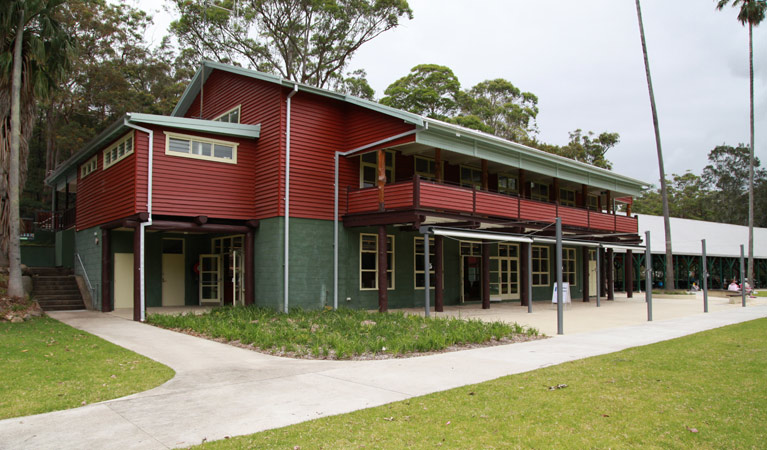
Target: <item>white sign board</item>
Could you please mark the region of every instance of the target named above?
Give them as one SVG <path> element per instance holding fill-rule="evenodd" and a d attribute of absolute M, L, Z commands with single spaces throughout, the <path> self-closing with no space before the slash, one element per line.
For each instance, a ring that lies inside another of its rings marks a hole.
<path fill-rule="evenodd" d="M 562 294 L 563 296 L 563 303 L 571 303 L 570 287 L 568 282 L 563 282 L 563 290 Z M 558 287 L 555 282 L 552 297 L 552 303 L 557 303 L 557 293 Z"/>

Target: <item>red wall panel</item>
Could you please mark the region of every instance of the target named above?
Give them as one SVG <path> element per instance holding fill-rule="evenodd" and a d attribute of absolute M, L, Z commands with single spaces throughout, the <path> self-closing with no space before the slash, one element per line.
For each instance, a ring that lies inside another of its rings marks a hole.
<path fill-rule="evenodd" d="M 142 152 L 146 153 L 148 142 L 147 135 L 136 131 L 134 137 L 135 141 L 133 154 L 104 170 L 103 165 L 103 150 L 111 145 L 114 141 L 102 147 L 97 153 L 97 169 L 84 178 L 80 177 L 80 166 L 77 170 L 76 229 L 81 230 L 126 217 L 136 213 L 134 198 L 137 154 Z"/>
<path fill-rule="evenodd" d="M 281 87 L 275 84 L 231 73 L 216 70 L 208 77 L 203 90 L 203 118 L 211 119 L 241 104 L 241 124 L 261 124 L 260 138 L 255 142 L 255 157 L 251 178 L 248 183 L 255 199 L 255 218 L 275 217 L 283 213 L 284 147 L 285 141 L 283 132 L 285 123 L 285 96 Z M 199 118 L 200 100 L 199 94 L 185 115 L 186 117 Z"/>

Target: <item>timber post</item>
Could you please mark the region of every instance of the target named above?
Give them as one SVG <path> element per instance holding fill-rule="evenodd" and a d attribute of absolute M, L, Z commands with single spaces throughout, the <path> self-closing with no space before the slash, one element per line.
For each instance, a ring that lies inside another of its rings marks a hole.
<path fill-rule="evenodd" d="M 111 282 L 112 274 L 110 229 L 102 229 L 101 237 L 102 253 L 102 273 L 101 277 L 102 281 L 101 288 L 101 312 L 109 312 L 112 310 L 111 297 Z"/>
<path fill-rule="evenodd" d="M 633 298 L 633 277 L 634 273 L 633 266 L 633 255 L 632 250 L 627 250 L 625 257 L 625 282 L 626 288 L 627 298 Z"/>
<path fill-rule="evenodd" d="M 388 290 L 387 263 L 388 245 L 385 225 L 379 225 L 378 230 L 378 271 L 377 275 L 378 289 L 378 296 L 379 312 L 388 312 Z"/>
<path fill-rule="evenodd" d="M 433 262 L 435 271 L 435 312 L 444 312 L 444 305 L 443 290 L 444 286 L 442 262 L 443 256 L 443 240 L 442 236 L 434 236 L 435 254 L 435 261 Z M 425 268 L 425 277 L 429 277 L 428 268 Z M 423 238 L 428 240 L 428 235 Z"/>
<path fill-rule="evenodd" d="M 589 302 L 589 253 L 590 251 L 588 247 L 582 247 L 582 293 L 583 291 L 582 300 L 584 302 Z"/>
<path fill-rule="evenodd" d="M 482 309 L 490 309 L 490 291 L 489 287 L 490 281 L 490 273 L 489 269 L 490 261 L 490 247 L 486 241 L 482 241 Z"/>

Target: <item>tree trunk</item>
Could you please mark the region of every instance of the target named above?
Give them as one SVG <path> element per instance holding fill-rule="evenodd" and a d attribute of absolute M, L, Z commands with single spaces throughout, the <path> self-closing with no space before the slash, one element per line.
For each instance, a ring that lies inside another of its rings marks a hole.
<path fill-rule="evenodd" d="M 665 173 L 658 122 L 658 116 L 654 98 L 647 49 L 643 27 L 640 4 L 640 0 L 636 0 L 636 4 L 642 48 L 646 72 L 646 76 L 651 106 L 655 136 L 660 176 L 661 191 L 665 233 L 666 261 L 672 261 L 672 253 L 671 232 L 669 214 L 668 196 L 666 182 Z M 666 272 L 666 276 L 665 285 L 666 289 L 674 289 L 674 279 L 673 266 L 668 266 Z"/>
<path fill-rule="evenodd" d="M 11 131 L 10 165 L 9 176 L 9 200 L 10 204 L 9 219 L 10 223 L 9 238 L 9 276 L 7 294 L 12 297 L 23 297 L 24 293 L 23 289 L 20 258 L 19 213 L 19 198 L 20 136 L 21 132 L 20 115 L 20 102 L 22 57 L 22 47 L 25 18 L 24 10 L 22 8 L 19 12 L 19 18 L 14 47 L 12 76 Z"/>
<path fill-rule="evenodd" d="M 749 229 L 748 244 L 748 268 L 747 277 L 750 281 L 751 286 L 755 286 L 754 276 L 753 239 L 754 211 L 754 169 L 755 165 L 754 150 L 754 87 L 753 64 L 753 51 L 752 24 L 749 20 L 749 63 L 750 85 L 750 152 L 749 175 L 749 201 L 748 224 Z"/>

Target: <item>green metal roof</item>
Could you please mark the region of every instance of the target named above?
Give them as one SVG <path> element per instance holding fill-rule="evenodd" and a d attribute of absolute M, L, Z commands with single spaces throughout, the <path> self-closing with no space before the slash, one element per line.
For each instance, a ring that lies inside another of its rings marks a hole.
<path fill-rule="evenodd" d="M 54 172 L 45 179 L 45 183 L 50 186 L 56 186 L 76 178 L 76 172 L 78 165 L 99 151 L 108 143 L 114 140 L 131 129 L 128 124 L 139 125 L 152 125 L 183 130 L 227 136 L 254 139 L 260 138 L 260 125 L 250 125 L 195 119 L 148 114 L 134 113 L 128 113 L 116 121 L 67 160 L 58 166 Z"/>
<path fill-rule="evenodd" d="M 427 126 L 416 134 L 416 143 L 425 145 L 479 158 L 509 166 L 577 183 L 613 191 L 620 194 L 639 196 L 644 189 L 649 187 L 648 183 L 601 168 L 506 140 L 490 134 L 429 118 L 425 118 Z"/>
<path fill-rule="evenodd" d="M 419 127 L 416 136 L 416 143 L 443 149 L 534 172 L 568 181 L 585 184 L 602 189 L 607 189 L 623 195 L 637 196 L 651 185 L 646 182 L 618 174 L 614 172 L 509 141 L 490 134 L 422 116 L 349 95 L 342 94 L 284 79 L 274 75 L 253 70 L 210 61 L 204 61 L 171 114 L 176 117 L 184 115 L 200 91 L 200 84 L 205 82 L 213 70 L 220 70 L 280 85 L 290 89 L 298 84 L 299 90 L 352 104 L 406 121 Z"/>

